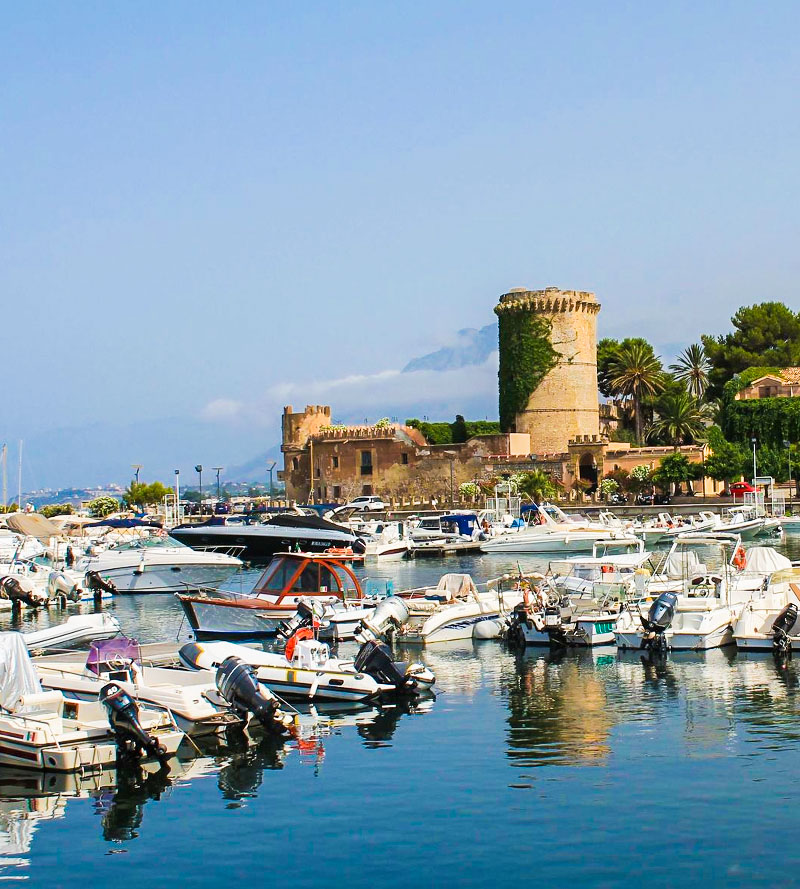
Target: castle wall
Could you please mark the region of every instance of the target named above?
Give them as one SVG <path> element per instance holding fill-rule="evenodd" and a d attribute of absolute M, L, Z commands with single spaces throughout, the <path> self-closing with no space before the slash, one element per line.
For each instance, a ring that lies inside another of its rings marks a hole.
<path fill-rule="evenodd" d="M 507 323 L 513 323 L 513 312 L 529 312 L 546 318 L 551 324 L 551 344 L 559 355 L 557 363 L 547 374 L 530 396 L 525 410 L 516 413 L 515 432 L 530 434 L 532 452 L 539 454 L 564 452 L 570 440 L 578 436 L 599 435 L 596 352 L 596 317 L 601 307 L 593 293 L 582 291 L 562 291 L 555 287 L 539 291 L 513 290 L 502 296 L 495 312 Z M 504 313 L 510 314 L 506 320 L 501 317 Z"/>

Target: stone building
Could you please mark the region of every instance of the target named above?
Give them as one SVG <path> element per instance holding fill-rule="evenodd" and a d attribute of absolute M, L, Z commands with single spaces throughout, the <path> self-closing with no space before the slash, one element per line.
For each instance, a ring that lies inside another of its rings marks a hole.
<path fill-rule="evenodd" d="M 800 396 L 800 367 L 790 367 L 783 369 L 777 373 L 770 373 L 755 380 L 748 386 L 739 391 L 735 396 L 735 400 L 748 400 L 775 397 L 795 397 Z"/>
<path fill-rule="evenodd" d="M 500 327 L 501 418 L 504 379 L 514 385 L 515 362 L 529 347 L 551 357 L 537 385 L 525 395 L 508 428 L 501 434 L 478 436 L 457 444 L 435 446 L 427 443 L 419 430 L 401 424 L 352 426 L 332 425 L 330 406 L 310 405 L 297 414 L 287 405 L 282 420 L 283 478 L 289 498 L 299 501 L 347 501 L 357 496 L 374 494 L 389 498 L 422 498 L 453 491 L 461 482 L 488 478 L 507 472 L 546 469 L 569 496 L 575 496 L 575 480 L 587 481 L 591 492 L 606 473 L 645 464 L 653 468 L 674 449 L 661 447 L 638 448 L 608 439 L 621 422 L 619 407 L 612 404 L 598 405 L 596 358 L 596 319 L 601 306 L 592 292 L 548 288 L 536 291 L 518 288 L 502 295 L 496 308 Z M 708 454 L 704 445 L 679 449 L 693 463 L 702 462 Z M 720 486 L 708 479 L 695 485 L 708 495 L 718 492 Z M 504 354 L 503 342 L 515 341 L 518 355 Z M 541 332 L 546 330 L 547 340 L 544 344 Z"/>
<path fill-rule="evenodd" d="M 540 320 L 539 330 L 549 330 L 549 342 L 555 352 L 553 365 L 527 397 L 527 403 L 516 412 L 511 431 L 530 434 L 532 452 L 538 453 L 563 451 L 568 441 L 578 436 L 600 434 L 597 390 L 596 321 L 601 306 L 593 293 L 549 287 L 543 290 L 530 291 L 524 288 L 516 288 L 502 295 L 495 309 L 500 324 L 500 373 L 501 423 L 502 409 L 504 379 L 516 379 L 516 373 L 522 372 L 520 356 L 503 348 L 504 340 L 515 337 L 519 340 L 522 352 L 535 350 L 537 343 L 524 341 L 532 336 L 524 331 L 531 317 Z"/>

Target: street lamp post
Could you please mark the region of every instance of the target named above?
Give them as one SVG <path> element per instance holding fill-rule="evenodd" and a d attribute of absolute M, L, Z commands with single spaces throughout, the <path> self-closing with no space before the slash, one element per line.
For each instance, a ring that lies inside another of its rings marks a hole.
<path fill-rule="evenodd" d="M 198 474 L 199 478 L 199 494 L 200 498 L 199 505 L 199 514 L 203 514 L 203 507 L 202 484 L 202 474 L 203 468 L 202 464 L 195 465 L 195 470 Z"/>
<path fill-rule="evenodd" d="M 789 503 L 790 513 L 791 515 L 793 488 L 792 477 L 791 454 L 791 442 L 788 440 L 784 440 L 783 444 L 787 451 L 788 470 L 789 492 Z"/>
<path fill-rule="evenodd" d="M 174 469 L 175 479 L 175 519 L 176 523 L 180 521 L 180 486 L 179 477 L 180 473 L 179 469 Z"/>
<path fill-rule="evenodd" d="M 455 451 L 445 451 L 444 454 L 448 457 L 450 464 L 450 505 L 451 509 L 455 509 L 454 496 L 454 460 L 457 455 Z"/>
<path fill-rule="evenodd" d="M 273 497 L 273 471 L 276 465 L 276 461 L 272 460 L 267 467 L 267 470 L 269 474 L 269 494 L 270 506 L 272 505 Z"/>
<path fill-rule="evenodd" d="M 217 502 L 221 501 L 220 500 L 220 473 L 224 467 L 215 467 L 211 468 L 216 472 L 216 480 L 217 498 Z"/>
<path fill-rule="evenodd" d="M 751 441 L 753 449 L 753 480 L 754 484 L 757 477 L 756 447 L 757 442 L 757 438 L 753 437 L 752 436 Z"/>
<path fill-rule="evenodd" d="M 135 473 L 135 482 L 138 487 L 139 481 L 139 475 L 142 465 L 138 464 L 133 464 L 132 467 Z"/>

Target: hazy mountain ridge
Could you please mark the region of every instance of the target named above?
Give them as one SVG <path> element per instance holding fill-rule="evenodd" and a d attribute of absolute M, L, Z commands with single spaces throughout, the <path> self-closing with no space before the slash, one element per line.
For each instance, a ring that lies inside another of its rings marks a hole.
<path fill-rule="evenodd" d="M 498 326 L 496 322 L 478 329 L 468 328 L 458 330 L 456 343 L 450 346 L 446 346 L 436 351 L 410 360 L 403 369 L 403 373 L 426 370 L 443 371 L 456 369 L 467 366 L 483 364 L 491 354 L 498 349 Z"/>

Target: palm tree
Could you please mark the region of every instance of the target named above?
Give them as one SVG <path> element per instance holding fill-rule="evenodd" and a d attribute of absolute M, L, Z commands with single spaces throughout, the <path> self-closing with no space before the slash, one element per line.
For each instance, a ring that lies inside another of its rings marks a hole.
<path fill-rule="evenodd" d="M 701 405 L 696 398 L 685 391 L 663 396 L 658 409 L 659 419 L 651 425 L 648 431 L 648 438 L 661 437 L 667 438 L 677 451 L 678 447 L 687 439 L 696 439 L 701 436 L 706 425 L 710 418 L 710 408 L 706 405 Z"/>
<path fill-rule="evenodd" d="M 637 442 L 641 442 L 642 438 L 640 401 L 643 395 L 655 395 L 664 388 L 662 366 L 649 344 L 634 340 L 620 347 L 611 365 L 611 385 L 614 393 L 631 399 L 633 404 Z"/>
<path fill-rule="evenodd" d="M 675 378 L 685 383 L 689 393 L 695 397 L 698 401 L 702 400 L 708 385 L 708 374 L 711 369 L 711 364 L 707 357 L 703 346 L 699 344 L 691 344 L 679 355 L 676 363 L 669 366 Z"/>
<path fill-rule="evenodd" d="M 556 487 L 552 476 L 545 471 L 538 468 L 528 472 L 520 473 L 514 478 L 518 492 L 529 497 L 536 503 L 553 498 L 556 494 Z"/>

